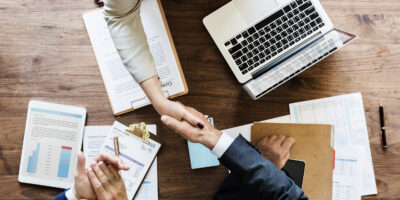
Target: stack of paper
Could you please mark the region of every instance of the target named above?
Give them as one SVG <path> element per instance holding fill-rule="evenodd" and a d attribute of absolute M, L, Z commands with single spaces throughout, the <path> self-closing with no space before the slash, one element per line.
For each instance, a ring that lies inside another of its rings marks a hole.
<path fill-rule="evenodd" d="M 334 125 L 334 147 L 336 152 L 335 157 L 335 168 L 333 176 L 333 199 L 359 199 L 365 195 L 377 194 L 377 191 L 374 172 L 365 117 L 363 103 L 361 93 L 355 93 L 344 95 L 314 100 L 290 104 L 290 115 L 263 121 L 263 122 L 286 123 L 330 124 Z M 224 130 L 222 131 L 235 137 L 241 133 L 249 142 L 252 123 L 238 127 Z"/>
<path fill-rule="evenodd" d="M 350 94 L 338 96 L 290 104 L 290 110 L 292 122 L 301 123 L 334 124 L 335 136 L 334 140 L 335 144 L 335 150 L 340 150 L 340 145 L 359 145 L 363 147 L 364 151 L 364 157 L 362 165 L 363 166 L 361 195 L 366 195 L 377 194 L 377 190 L 376 185 L 371 154 L 363 104 L 361 93 Z"/>

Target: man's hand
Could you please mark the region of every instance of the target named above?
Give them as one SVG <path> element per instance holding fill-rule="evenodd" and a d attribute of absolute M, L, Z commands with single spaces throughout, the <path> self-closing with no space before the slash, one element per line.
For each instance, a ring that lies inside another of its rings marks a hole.
<path fill-rule="evenodd" d="M 275 164 L 279 169 L 283 168 L 289 158 L 289 151 L 291 147 L 295 142 L 295 139 L 291 137 L 286 138 L 286 137 L 281 135 L 277 136 L 275 135 L 271 135 L 273 136 L 266 137 L 262 139 L 258 142 L 256 146 L 259 151 L 260 151 L 261 155 L 269 160 Z"/>
<path fill-rule="evenodd" d="M 179 121 L 172 117 L 165 115 L 161 116 L 161 121 L 171 129 L 186 139 L 192 142 L 196 143 L 200 143 L 206 146 L 211 149 L 215 146 L 221 136 L 221 132 L 213 127 L 208 121 L 203 114 L 192 108 L 183 106 L 184 109 L 196 118 L 199 119 L 204 126 L 202 129 L 193 126 L 186 121 Z"/>
<path fill-rule="evenodd" d="M 195 113 L 189 111 L 186 106 L 185 106 L 179 102 L 177 102 L 171 101 L 166 99 L 166 100 L 159 104 L 154 106 L 161 116 L 162 115 L 167 115 L 179 121 L 185 120 L 186 121 L 191 125 L 195 127 L 200 127 L 200 128 L 204 127 L 204 123 L 203 123 L 202 119 L 201 119 L 195 115 Z"/>
<path fill-rule="evenodd" d="M 85 167 L 85 158 L 83 153 L 79 151 L 78 156 L 78 161 L 74 184 L 72 190 L 74 194 L 77 199 L 96 199 L 96 195 L 94 190 L 93 189 L 89 179 L 87 170 Z M 125 170 L 130 169 L 122 163 L 123 162 L 113 155 L 106 153 L 101 153 L 94 158 L 94 162 L 99 162 L 108 163 L 109 165 L 113 165 L 116 169 L 121 170 Z"/>
<path fill-rule="evenodd" d="M 117 170 L 112 166 L 101 161 L 92 163 L 88 170 L 88 174 L 91 185 L 92 185 L 98 200 L 128 200 L 127 195 L 125 187 L 123 180 Z"/>
<path fill-rule="evenodd" d="M 75 177 L 74 186 L 72 190 L 74 194 L 77 199 L 96 199 L 96 197 L 89 180 L 87 174 L 85 167 L 85 158 L 83 153 L 79 151 L 78 156 L 78 162 Z"/>
<path fill-rule="evenodd" d="M 170 101 L 165 97 L 160 85 L 161 83 L 156 76 L 148 79 L 140 83 L 140 85 L 143 90 L 151 102 L 156 111 L 161 115 L 167 115 L 174 118 L 179 121 L 184 120 L 193 126 L 196 126 L 202 128 L 204 125 L 199 118 L 197 118 L 191 113 L 186 110 L 184 105 L 178 102 Z"/>

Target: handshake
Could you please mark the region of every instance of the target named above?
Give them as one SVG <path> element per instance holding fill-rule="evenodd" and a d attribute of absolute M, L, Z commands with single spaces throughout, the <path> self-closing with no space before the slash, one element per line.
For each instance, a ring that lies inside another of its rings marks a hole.
<path fill-rule="evenodd" d="M 110 154 L 102 153 L 95 157 L 87 168 L 85 164 L 85 157 L 81 151 L 78 155 L 78 162 L 74 186 L 71 190 L 75 197 L 79 199 L 127 199 L 126 189 L 123 180 L 118 170 L 128 170 L 128 167 L 123 164 L 121 160 L 114 155 Z M 185 106 L 180 103 L 167 100 L 162 107 L 155 107 L 161 116 L 161 120 L 164 124 L 187 140 L 196 143 L 201 143 L 211 150 L 216 145 L 222 134 L 219 130 L 213 127 L 207 120 L 207 116 L 190 107 Z M 295 141 L 293 138 L 287 138 L 283 136 L 272 136 L 264 138 L 256 145 L 262 156 L 274 163 L 280 169 L 284 166 L 289 157 L 289 150 Z"/>

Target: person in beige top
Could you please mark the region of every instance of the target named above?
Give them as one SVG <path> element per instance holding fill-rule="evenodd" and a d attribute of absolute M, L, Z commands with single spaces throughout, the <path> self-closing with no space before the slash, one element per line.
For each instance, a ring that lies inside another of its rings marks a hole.
<path fill-rule="evenodd" d="M 183 105 L 177 102 L 168 100 L 164 95 L 161 89 L 160 82 L 158 79 L 154 60 L 149 48 L 141 20 L 140 13 L 140 0 L 104 0 L 104 17 L 106 21 L 114 43 L 125 66 L 131 74 L 136 82 L 140 84 L 141 87 L 151 102 L 153 106 L 160 115 L 168 115 L 180 120 L 185 120 L 194 126 L 202 127 L 203 125 L 200 120 L 194 117 L 191 113 L 184 109 Z"/>
<path fill-rule="evenodd" d="M 288 195 L 288 190 L 293 195 L 302 195 L 301 189 L 297 189 L 280 170 L 289 157 L 289 149 L 294 143 L 293 138 L 286 138 L 282 136 L 272 136 L 263 140 L 264 142 L 258 144 L 258 148 L 264 158 L 241 136 L 234 139 L 211 126 L 204 115 L 194 109 L 166 99 L 161 90 L 160 83 L 157 78 L 155 66 L 140 19 L 140 0 L 105 0 L 104 5 L 104 15 L 113 40 L 123 62 L 134 78 L 141 86 L 157 111 L 162 115 L 161 121 L 167 126 L 189 141 L 203 144 L 219 157 L 221 162 L 232 171 L 231 175 L 236 174 L 247 177 L 248 181 L 238 182 L 236 178 L 228 177 L 226 182 L 216 195 L 213 199 L 228 199 L 227 195 L 241 199 L 243 195 L 248 195 L 237 188 L 252 188 L 251 196 L 257 191 L 259 196 L 269 195 L 266 199 L 272 199 L 271 194 L 278 194 L 285 198 L 295 199 Z M 73 186 L 56 197 L 57 200 L 96 199 L 100 200 L 117 199 L 127 200 L 126 188 L 122 178 L 117 171 L 129 169 L 118 158 L 113 155 L 102 153 L 95 157 L 87 168 L 84 155 L 81 151 L 78 155 L 77 167 Z M 282 180 L 292 187 L 284 190 L 271 187 L 271 181 Z M 234 186 L 223 186 L 233 182 Z"/>

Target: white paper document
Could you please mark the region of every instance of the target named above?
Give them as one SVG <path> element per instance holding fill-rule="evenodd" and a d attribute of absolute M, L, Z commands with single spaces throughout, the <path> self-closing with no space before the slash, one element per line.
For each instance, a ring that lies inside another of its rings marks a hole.
<path fill-rule="evenodd" d="M 361 93 L 355 93 L 351 94 L 307 101 L 290 104 L 291 120 L 296 123 L 303 123 L 330 124 L 334 125 L 334 133 L 335 131 L 334 141 L 335 147 L 338 145 L 362 145 L 365 151 L 363 164 L 362 187 L 361 194 L 366 195 L 377 194 L 377 190 L 376 185 L 371 154 L 367 128 L 366 123 L 362 98 Z"/>
<path fill-rule="evenodd" d="M 111 126 L 86 126 L 84 130 L 83 149 L 84 154 L 86 159 L 86 166 L 90 166 L 89 165 L 95 156 L 98 155 L 106 137 L 107 137 L 111 130 Z"/>
<path fill-rule="evenodd" d="M 105 140 L 112 129 L 112 126 L 86 126 L 84 133 L 84 152 L 87 164 L 99 153 L 102 146 Z M 137 194 L 134 199 L 137 200 L 158 200 L 158 186 L 157 163 L 157 158 L 156 158 L 150 168 Z M 148 130 L 156 135 L 156 125 L 147 125 Z"/>
<path fill-rule="evenodd" d="M 332 200 L 360 200 L 361 198 L 362 174 L 364 154 L 363 146 L 351 145 L 336 145 L 335 152 L 335 167 L 333 175 L 333 189 L 332 193 L 333 195 Z"/>
<path fill-rule="evenodd" d="M 151 104 L 143 91 L 133 78 L 125 67 L 115 47 L 105 20 L 102 9 L 98 9 L 84 14 L 83 17 L 89 36 L 109 98 L 114 114 L 120 113 L 145 106 Z M 162 88 L 166 96 L 172 96 L 181 93 L 185 91 L 184 83 L 181 76 L 178 63 L 165 26 L 163 20 L 157 0 L 147 0 L 141 2 L 141 16 L 142 22 L 148 41 L 149 47 L 155 61 L 158 76 L 161 82 Z"/>

